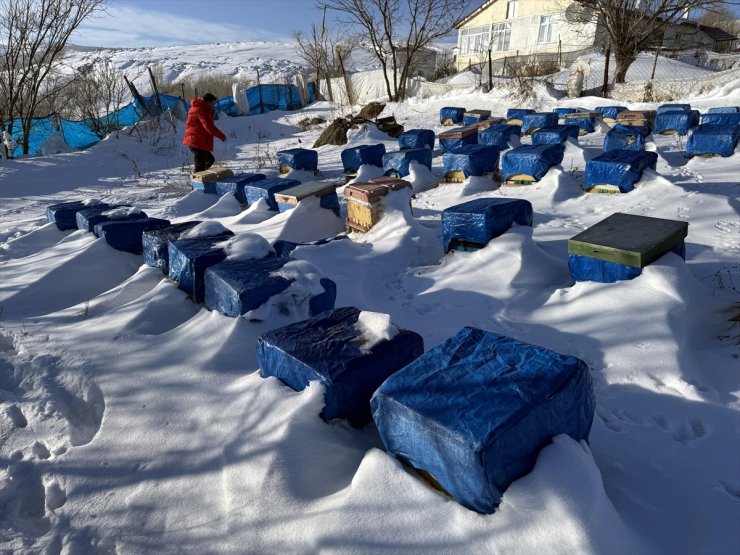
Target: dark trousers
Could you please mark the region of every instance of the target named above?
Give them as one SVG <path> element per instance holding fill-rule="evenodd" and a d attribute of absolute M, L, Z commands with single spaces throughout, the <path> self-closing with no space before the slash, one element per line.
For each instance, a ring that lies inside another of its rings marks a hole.
<path fill-rule="evenodd" d="M 215 161 L 215 159 L 211 152 L 201 149 L 194 147 L 189 147 L 192 152 L 194 156 L 194 171 L 199 172 L 208 169 L 212 166 Z"/>

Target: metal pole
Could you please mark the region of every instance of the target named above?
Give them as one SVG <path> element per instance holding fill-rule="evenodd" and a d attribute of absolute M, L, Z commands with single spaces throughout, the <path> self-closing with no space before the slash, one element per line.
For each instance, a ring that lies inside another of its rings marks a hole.
<path fill-rule="evenodd" d="M 603 98 L 607 96 L 609 80 L 609 73 L 610 57 L 611 53 L 610 42 L 607 48 L 605 58 L 605 66 L 603 78 L 602 94 Z"/>
<path fill-rule="evenodd" d="M 658 49 L 656 46 L 655 56 L 650 79 L 653 80 L 655 77 L 656 68 L 657 64 L 658 56 Z"/>
<path fill-rule="evenodd" d="M 264 113 L 263 99 L 260 80 L 260 76 L 259 69 L 256 70 L 257 74 L 257 84 L 260 104 L 259 113 Z"/>
<path fill-rule="evenodd" d="M 489 84 L 489 91 L 492 90 L 493 86 L 492 81 L 492 51 L 489 47 L 488 54 L 488 62 Z"/>

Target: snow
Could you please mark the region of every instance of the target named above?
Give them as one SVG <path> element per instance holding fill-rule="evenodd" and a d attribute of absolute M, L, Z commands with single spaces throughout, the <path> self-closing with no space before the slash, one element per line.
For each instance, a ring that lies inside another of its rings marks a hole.
<path fill-rule="evenodd" d="M 368 311 L 360 311 L 355 327 L 360 333 L 356 340 L 362 351 L 371 351 L 374 346 L 381 341 L 392 339 L 398 334 L 399 329 L 390 321 L 390 315 L 386 314 Z"/>
<path fill-rule="evenodd" d="M 237 234 L 235 250 L 253 253 L 252 232 L 271 242 L 281 239 L 304 243 L 341 234 L 344 222 L 311 197 L 285 213 L 270 212 L 263 200 L 244 211 L 233 199 L 190 190 L 189 151 L 180 147 L 183 128 L 146 126 L 134 133 L 122 132 L 85 151 L 0 162 L 0 551 L 71 553 L 107 552 L 406 553 L 737 553 L 740 549 L 740 460 L 737 431 L 740 385 L 737 317 L 740 298 L 739 151 L 731 158 L 684 158 L 685 138 L 655 135 L 650 146 L 659 154 L 658 165 L 627 195 L 585 195 L 585 162 L 601 152 L 603 129 L 566 146 L 564 161 L 535 186 L 508 188 L 484 176 L 431 188 L 444 174 L 441 155 L 434 158 L 431 172 L 413 167 L 414 190 L 398 190 L 383 198 L 383 217 L 371 231 L 318 245 L 299 245 L 282 274 L 312 278 L 296 288 L 313 288 L 322 275 L 337 283 L 337 306 L 360 307 L 366 336 L 390 333 L 388 322 L 421 334 L 428 350 L 469 324 L 583 359 L 593 371 L 597 408 L 588 446 L 560 435 L 541 451 L 534 470 L 511 485 L 494 515 L 481 516 L 464 509 L 386 454 L 372 425 L 362 429 L 320 420 L 324 393 L 317 382 L 300 393 L 258 373 L 254 346 L 259 335 L 286 322 L 276 305 L 260 307 L 262 321 L 226 317 L 194 303 L 158 270 L 82 231 L 61 232 L 46 220 L 45 207 L 58 202 L 91 199 L 134 206 L 153 217 L 206 220 L 196 235 L 228 227 Z M 688 221 L 687 258 L 666 254 L 631 282 L 572 284 L 567 267 L 567 240 L 617 211 Z M 297 124 L 304 117 L 332 118 L 338 107 L 320 102 L 302 110 L 217 121 L 229 139 L 214 150 L 220 166 L 276 176 L 275 151 L 314 143 L 322 128 L 301 131 Z M 479 251 L 442 253 L 440 214 L 444 208 L 476 198 L 501 196 L 528 199 L 535 211 L 533 227 L 514 227 Z M 385 112 L 408 128 L 444 129 L 437 122 L 440 107 L 457 105 L 501 115 L 521 102 L 497 90 L 387 104 Z M 341 146 L 319 147 L 319 176 L 307 172 L 305 179 L 342 183 Z M 688 100 L 694 108 L 740 105 L 740 82 Z M 540 88 L 528 107 L 545 110 L 558 106 L 592 107 L 612 103 L 597 96 L 557 101 Z M 369 126 L 349 133 L 349 145 L 381 142 L 394 151 L 397 142 Z M 629 103 L 629 109 L 655 109 L 655 103 Z M 362 179 L 377 173 L 363 166 Z"/>
<path fill-rule="evenodd" d="M 222 234 L 227 231 L 227 228 L 221 223 L 217 221 L 204 221 L 194 226 L 181 235 L 181 239 L 188 239 L 206 237 Z M 199 214 L 201 217 L 205 212 L 205 211 Z"/>
<path fill-rule="evenodd" d="M 274 252 L 270 244 L 262 237 L 254 233 L 244 232 L 222 243 L 215 245 L 224 249 L 227 255 L 227 260 L 250 260 L 263 258 Z"/>

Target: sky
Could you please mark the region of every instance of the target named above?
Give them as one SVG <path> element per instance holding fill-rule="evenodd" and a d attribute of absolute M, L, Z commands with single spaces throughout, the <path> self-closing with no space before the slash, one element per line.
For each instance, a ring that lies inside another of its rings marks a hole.
<path fill-rule="evenodd" d="M 167 46 L 171 45 L 258 40 L 277 40 L 290 39 L 294 30 L 307 31 L 312 23 L 321 24 L 322 12 L 316 8 L 316 0 L 112 0 L 105 13 L 98 14 L 83 23 L 71 40 L 74 44 L 86 46 L 121 47 Z"/>

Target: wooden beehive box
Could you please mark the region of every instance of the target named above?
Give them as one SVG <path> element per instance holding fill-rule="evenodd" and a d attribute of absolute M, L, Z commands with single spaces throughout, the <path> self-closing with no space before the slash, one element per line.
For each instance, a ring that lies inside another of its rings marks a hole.
<path fill-rule="evenodd" d="M 296 205 L 303 199 L 312 196 L 323 197 L 336 191 L 336 185 L 331 183 L 316 181 L 309 181 L 274 194 L 275 199 L 278 204 Z"/>
<path fill-rule="evenodd" d="M 194 188 L 203 188 L 202 184 L 209 184 L 214 183 L 221 179 L 231 177 L 234 175 L 233 171 L 227 168 L 213 167 L 206 170 L 198 172 L 193 172 L 191 175 L 191 180 Z M 200 184 L 201 186 L 196 186 L 196 184 Z"/>
<path fill-rule="evenodd" d="M 568 253 L 639 268 L 642 268 L 656 260 L 671 249 L 688 235 L 688 222 L 620 213 L 615 213 L 598 223 L 568 240 Z"/>
<path fill-rule="evenodd" d="M 347 217 L 346 224 L 348 228 L 355 231 L 366 232 L 378 222 L 382 214 L 382 207 L 379 199 L 391 191 L 411 187 L 410 183 L 401 179 L 387 178 L 384 182 L 373 182 L 347 185 L 344 190 L 344 195 L 347 205 Z"/>
<path fill-rule="evenodd" d="M 617 115 L 617 122 L 623 125 L 630 126 L 651 126 L 655 116 L 655 111 L 645 110 L 647 111 L 623 111 Z"/>

